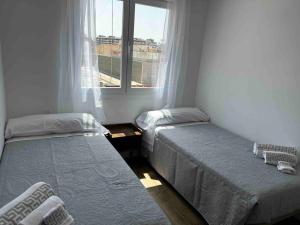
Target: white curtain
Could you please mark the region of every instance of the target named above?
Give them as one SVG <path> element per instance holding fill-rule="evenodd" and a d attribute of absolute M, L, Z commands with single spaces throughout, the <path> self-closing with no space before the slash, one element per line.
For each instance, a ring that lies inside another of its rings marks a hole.
<path fill-rule="evenodd" d="M 162 107 L 169 108 L 177 107 L 183 105 L 183 93 L 185 85 L 185 79 L 187 75 L 186 70 L 188 47 L 189 29 L 190 7 L 190 0 L 169 0 L 167 4 L 167 18 L 165 24 L 163 46 L 158 73 L 157 90 L 156 94 L 158 104 Z"/>
<path fill-rule="evenodd" d="M 58 112 L 87 112 L 93 114 L 98 121 L 104 121 L 104 115 L 101 102 L 101 96 L 98 77 L 99 76 L 98 65 L 98 58 L 96 52 L 96 37 L 95 14 L 95 0 L 63 0 L 63 6 L 60 41 L 60 57 L 58 93 Z"/>

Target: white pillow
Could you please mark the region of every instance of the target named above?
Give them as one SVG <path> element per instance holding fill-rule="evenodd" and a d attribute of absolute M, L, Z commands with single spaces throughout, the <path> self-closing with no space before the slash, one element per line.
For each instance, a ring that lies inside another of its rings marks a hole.
<path fill-rule="evenodd" d="M 16 137 L 23 137 L 44 135 L 53 134 L 60 134 L 78 132 L 97 132 L 102 126 L 96 121 L 92 115 L 85 113 L 64 113 L 60 114 L 52 114 L 34 115 L 17 118 L 13 119 L 9 119 L 7 125 L 5 133 L 5 139 Z"/>
<path fill-rule="evenodd" d="M 165 109 L 153 111 L 150 111 L 142 113 L 136 120 L 137 125 L 144 130 L 147 130 L 153 127 L 161 125 L 167 125 L 183 123 L 194 122 L 206 122 L 210 119 L 208 115 L 202 111 L 197 108 L 173 108 L 171 109 Z"/>

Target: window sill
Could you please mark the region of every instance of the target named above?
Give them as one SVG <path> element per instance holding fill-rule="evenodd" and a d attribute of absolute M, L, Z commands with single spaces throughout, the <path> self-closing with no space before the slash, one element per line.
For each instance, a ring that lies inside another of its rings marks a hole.
<path fill-rule="evenodd" d="M 108 99 L 123 97 L 134 98 L 143 98 L 147 97 L 147 98 L 151 97 L 151 98 L 155 95 L 156 89 L 152 88 L 134 88 L 127 91 L 127 92 L 119 90 L 101 90 L 101 94 L 103 100 Z"/>

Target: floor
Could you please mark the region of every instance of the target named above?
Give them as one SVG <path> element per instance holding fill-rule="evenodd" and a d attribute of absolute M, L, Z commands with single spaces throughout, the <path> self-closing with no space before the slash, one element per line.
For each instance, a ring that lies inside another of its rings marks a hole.
<path fill-rule="evenodd" d="M 157 174 L 155 170 L 145 161 L 141 160 L 127 161 L 142 183 L 149 192 L 154 199 L 163 210 L 173 225 L 208 225 L 202 216 L 185 201 L 165 180 Z M 300 222 L 293 218 L 275 224 L 278 225 L 300 225 Z"/>

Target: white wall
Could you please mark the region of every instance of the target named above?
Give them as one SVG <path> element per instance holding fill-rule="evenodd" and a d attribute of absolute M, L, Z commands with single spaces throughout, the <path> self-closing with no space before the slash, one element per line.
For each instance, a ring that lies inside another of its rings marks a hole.
<path fill-rule="evenodd" d="M 211 117 L 213 122 L 219 125 L 254 141 L 281 144 L 300 146 L 300 48 L 300 1 L 294 0 L 221 0 L 211 0 L 209 4 L 206 28 L 204 40 L 197 95 L 197 105 L 205 110 Z"/>
<path fill-rule="evenodd" d="M 187 65 L 187 74 L 183 96 L 183 106 L 195 106 L 195 95 L 197 87 L 198 73 L 199 75 L 200 59 L 202 50 L 203 36 L 205 24 L 206 12 L 207 12 L 208 0 L 192 0 L 191 3 L 191 12 L 189 32 L 189 41 L 188 39 L 189 46 L 189 50 Z"/>
<path fill-rule="evenodd" d="M 59 17 L 61 0 L 0 0 L 3 6 L 0 15 L 0 21 L 3 25 L 3 55 L 4 73 L 6 85 L 7 110 L 9 118 L 36 113 L 41 113 L 56 112 L 57 88 L 57 68 Z M 197 45 L 202 36 L 202 21 L 204 17 L 202 12 L 206 6 L 207 0 L 193 0 L 192 7 L 192 25 L 189 31 L 193 34 L 189 40 L 192 44 L 190 53 L 188 81 L 185 86 L 184 93 L 184 105 L 194 105 L 195 101 L 196 81 L 198 77 L 199 60 L 201 45 Z M 107 117 L 107 122 L 126 122 L 133 121 L 136 116 L 141 112 L 153 108 L 153 96 L 114 95 L 104 99 L 105 113 Z M 196 25 L 200 25 L 195 29 L 191 28 Z"/>
<path fill-rule="evenodd" d="M 108 96 L 103 98 L 103 106 L 106 119 L 105 123 L 119 123 L 130 122 L 134 121 L 137 116 L 138 115 L 142 112 L 147 111 L 153 109 L 154 105 L 154 101 L 153 96 L 145 95 L 146 96 L 128 95 L 111 95 L 113 96 Z"/>
<path fill-rule="evenodd" d="M 0 42 L 0 158 L 1 160 L 1 155 L 3 150 L 4 144 L 4 133 L 6 118 L 6 110 L 4 85 L 3 72 L 2 65 L 1 48 L 1 40 Z"/>
<path fill-rule="evenodd" d="M 13 117 L 35 113 L 42 113 L 55 111 L 56 103 L 56 73 L 58 33 L 59 4 L 60 0 L 1 0 L 2 4 L 2 10 L 0 13 L 0 20 L 2 23 L 2 37 L 4 74 L 6 86 L 6 91 L 7 109 L 8 117 Z"/>

